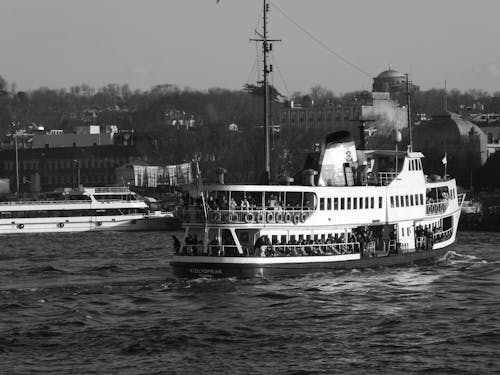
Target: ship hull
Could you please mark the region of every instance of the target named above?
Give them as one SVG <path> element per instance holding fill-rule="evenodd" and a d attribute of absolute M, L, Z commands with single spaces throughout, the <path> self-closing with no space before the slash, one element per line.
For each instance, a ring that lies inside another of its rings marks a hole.
<path fill-rule="evenodd" d="M 106 217 L 73 217 L 51 218 L 32 218 L 21 220 L 0 220 L 0 235 L 12 235 L 32 233 L 67 233 L 72 232 L 101 231 L 161 231 L 178 229 L 180 225 L 176 219 L 160 217 L 144 217 L 144 215 L 122 215 L 124 216 Z"/>
<path fill-rule="evenodd" d="M 224 261 L 220 261 L 216 258 L 200 257 L 176 257 L 170 262 L 175 276 L 185 278 L 211 277 L 216 278 L 245 278 L 291 276 L 340 270 L 363 269 L 368 268 L 391 267 L 413 264 L 431 263 L 446 254 L 451 247 L 447 246 L 436 250 L 415 252 L 385 256 L 380 256 L 341 260 L 335 259 L 321 261 L 317 257 L 307 258 L 292 257 L 274 258 L 269 262 L 263 262 L 261 258 L 224 257 Z"/>

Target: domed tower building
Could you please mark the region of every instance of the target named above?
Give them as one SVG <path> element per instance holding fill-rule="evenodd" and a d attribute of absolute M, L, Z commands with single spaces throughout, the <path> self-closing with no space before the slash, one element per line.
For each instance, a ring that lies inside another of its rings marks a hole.
<path fill-rule="evenodd" d="M 390 65 L 388 70 L 381 72 L 378 76 L 374 78 L 373 82 L 372 91 L 375 92 L 390 92 L 388 93 L 405 92 L 406 90 L 406 78 L 405 74 L 393 69 L 391 65 Z"/>

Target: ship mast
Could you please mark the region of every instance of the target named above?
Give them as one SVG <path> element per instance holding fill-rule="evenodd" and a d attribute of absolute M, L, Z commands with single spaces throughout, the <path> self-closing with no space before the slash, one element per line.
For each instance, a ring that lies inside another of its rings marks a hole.
<path fill-rule="evenodd" d="M 267 24 L 267 14 L 269 11 L 269 5 L 266 0 L 263 0 L 263 30 L 262 34 L 255 32 L 260 37 L 257 39 L 249 39 L 253 41 L 261 42 L 263 51 L 263 78 L 264 100 L 264 124 L 263 128 L 264 132 L 264 169 L 262 178 L 262 182 L 267 184 L 270 180 L 270 135 L 269 114 L 270 110 L 268 76 L 272 72 L 273 68 L 272 65 L 268 65 L 268 55 L 271 50 L 272 52 L 272 42 L 282 40 L 276 39 L 271 39 L 268 37 Z"/>
<path fill-rule="evenodd" d="M 406 85 L 407 105 L 407 117 L 409 133 L 409 150 L 413 152 L 413 144 L 412 129 L 411 118 L 412 120 L 411 111 L 411 105 L 410 84 L 409 77 L 408 73 L 405 74 L 406 78 Z"/>

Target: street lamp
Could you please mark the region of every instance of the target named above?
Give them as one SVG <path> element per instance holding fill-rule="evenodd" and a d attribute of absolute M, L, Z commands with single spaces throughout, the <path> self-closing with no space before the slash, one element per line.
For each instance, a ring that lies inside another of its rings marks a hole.
<path fill-rule="evenodd" d="M 19 187 L 20 189 L 19 182 L 19 162 L 18 151 L 18 147 L 17 134 L 18 136 L 17 125 L 13 122 L 10 124 L 12 125 L 12 129 L 14 133 L 15 155 L 15 159 L 16 179 L 16 197 L 19 193 Z"/>
<path fill-rule="evenodd" d="M 75 163 L 77 164 L 77 188 L 81 187 L 80 186 L 80 163 L 79 161 L 75 159 L 74 162 Z"/>

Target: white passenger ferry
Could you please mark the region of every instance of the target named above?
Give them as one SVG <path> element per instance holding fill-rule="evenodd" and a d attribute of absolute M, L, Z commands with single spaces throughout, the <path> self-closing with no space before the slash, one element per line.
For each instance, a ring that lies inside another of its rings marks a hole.
<path fill-rule="evenodd" d="M 104 231 L 109 230 L 124 231 L 161 230 L 167 229 L 167 222 L 170 218 L 156 212 L 151 212 L 147 203 L 126 187 L 87 187 L 55 193 L 46 194 L 43 199 L 31 200 L 18 199 L 7 201 L 0 201 L 0 234 L 98 231 Z"/>
<path fill-rule="evenodd" d="M 430 178 L 423 173 L 421 152 L 371 151 L 356 151 L 351 141 L 344 142 L 346 134 L 328 136 L 324 144 L 319 175 L 310 170 L 305 171 L 304 183 L 297 185 L 228 185 L 220 184 L 206 185 L 202 192 L 205 201 L 189 206 L 184 212 L 185 235 L 171 262 L 175 274 L 182 277 L 204 276 L 243 277 L 282 275 L 338 269 L 387 266 L 431 260 L 444 254 L 454 242 L 464 196 L 457 194 L 455 179 Z M 341 158 L 342 153 L 352 160 Z"/>
<path fill-rule="evenodd" d="M 410 144 L 406 152 L 356 150 L 353 139 L 349 133 L 342 131 L 326 136 L 318 160 L 318 170 L 305 169 L 303 180 L 296 185 L 279 184 L 255 185 L 225 185 L 221 183 L 202 187 L 198 185 L 200 198 L 186 207 L 183 214 L 185 233 L 183 239 L 175 245 L 175 253 L 170 263 L 175 275 L 182 277 L 212 276 L 217 277 L 261 277 L 343 269 L 389 266 L 427 261 L 443 255 L 454 242 L 464 196 L 458 194 L 455 180 L 436 176 L 428 179 L 422 168 L 422 153 L 413 151 Z M 268 6 L 263 0 L 263 31 L 256 40 L 263 43 L 264 59 L 263 69 L 264 101 L 264 134 L 265 175 L 269 176 L 269 128 L 267 75 L 271 70 L 266 61 L 272 40 L 267 37 L 266 26 Z"/>

